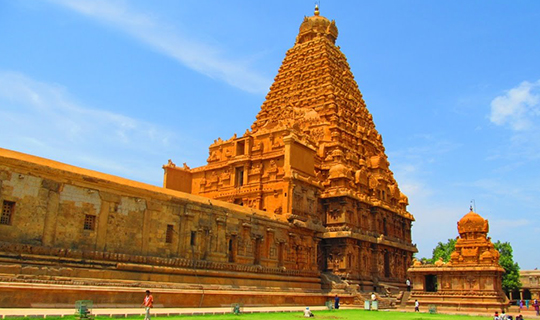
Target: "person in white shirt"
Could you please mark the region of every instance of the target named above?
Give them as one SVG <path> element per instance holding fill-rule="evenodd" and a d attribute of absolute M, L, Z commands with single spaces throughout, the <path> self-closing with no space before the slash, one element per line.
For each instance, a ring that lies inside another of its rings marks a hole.
<path fill-rule="evenodd" d="M 305 307 L 307 308 L 304 311 L 304 317 L 308 318 L 313 317 L 314 317 L 313 313 L 309 310 L 309 307 Z"/>

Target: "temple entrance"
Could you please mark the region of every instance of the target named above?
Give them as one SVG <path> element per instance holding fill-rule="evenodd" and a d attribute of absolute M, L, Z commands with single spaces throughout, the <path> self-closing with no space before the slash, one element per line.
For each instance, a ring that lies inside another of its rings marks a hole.
<path fill-rule="evenodd" d="M 532 300 L 532 296 L 530 291 L 529 289 L 525 289 L 523 292 L 523 300 Z"/>
<path fill-rule="evenodd" d="M 426 275 L 425 278 L 425 291 L 428 292 L 436 292 L 437 290 L 437 276 L 435 275 Z"/>

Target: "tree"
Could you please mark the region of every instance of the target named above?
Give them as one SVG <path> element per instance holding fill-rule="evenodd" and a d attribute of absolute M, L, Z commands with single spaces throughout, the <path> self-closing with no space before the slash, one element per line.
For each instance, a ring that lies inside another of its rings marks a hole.
<path fill-rule="evenodd" d="M 444 262 L 448 262 L 450 260 L 450 256 L 453 251 L 454 251 L 456 242 L 456 239 L 448 239 L 447 243 L 445 243 L 439 242 L 435 248 L 434 248 L 432 253 L 432 257 L 429 261 L 430 263 L 434 263 L 441 258 L 442 258 Z"/>
<path fill-rule="evenodd" d="M 505 273 L 502 280 L 502 287 L 504 291 L 508 293 L 519 289 L 522 285 L 519 278 L 519 272 L 520 268 L 518 264 L 513 261 L 513 250 L 510 243 L 506 242 L 502 243 L 498 240 L 494 245 L 495 249 L 500 253 L 499 264 L 505 269 Z"/>

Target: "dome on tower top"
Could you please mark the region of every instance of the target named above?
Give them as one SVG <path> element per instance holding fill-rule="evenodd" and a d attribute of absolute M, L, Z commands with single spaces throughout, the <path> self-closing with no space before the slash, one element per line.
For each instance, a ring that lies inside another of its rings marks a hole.
<path fill-rule="evenodd" d="M 465 215 L 458 223 L 458 231 L 460 235 L 467 233 L 485 233 L 487 234 L 489 230 L 488 221 L 483 218 L 472 210 L 472 206 L 470 212 Z"/>
<path fill-rule="evenodd" d="M 316 6 L 314 16 L 309 17 L 305 17 L 300 27 L 300 28 L 296 43 L 299 44 L 306 42 L 313 39 L 317 37 L 324 37 L 328 39 L 334 44 L 336 40 L 338 35 L 338 30 L 335 24 L 335 21 L 331 21 L 324 17 L 319 15 L 319 11 L 318 6 Z"/>

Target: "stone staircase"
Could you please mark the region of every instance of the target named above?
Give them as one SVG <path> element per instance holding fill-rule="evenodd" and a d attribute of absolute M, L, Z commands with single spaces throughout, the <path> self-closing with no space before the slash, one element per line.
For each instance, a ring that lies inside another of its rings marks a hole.
<path fill-rule="evenodd" d="M 407 300 L 408 301 L 411 294 L 411 292 L 409 291 L 402 291 L 401 297 L 400 300 L 400 305 L 399 303 L 400 308 L 405 308 L 407 304 Z"/>

